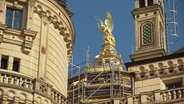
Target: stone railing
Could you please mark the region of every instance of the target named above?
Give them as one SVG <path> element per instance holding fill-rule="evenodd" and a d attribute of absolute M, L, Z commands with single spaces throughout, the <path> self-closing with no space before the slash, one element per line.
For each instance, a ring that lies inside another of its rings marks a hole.
<path fill-rule="evenodd" d="M 174 100 L 174 101 L 182 99 L 184 100 L 184 87 L 180 88 L 176 88 L 176 89 L 165 90 L 160 92 L 161 96 L 161 101 L 164 102 L 168 102 Z"/>
<path fill-rule="evenodd" d="M 139 72 L 135 72 L 136 78 L 136 80 L 143 80 L 149 78 L 159 77 L 163 77 L 175 74 L 180 74 L 184 73 L 184 66 L 176 66 L 168 68 L 167 68 L 155 70 L 149 71 Z"/>
<path fill-rule="evenodd" d="M 34 79 L 24 76 L 19 75 L 14 73 L 10 73 L 5 71 L 0 71 L 0 86 L 9 87 L 14 87 L 22 89 L 29 91 L 31 91 L 35 88 L 33 88 L 34 82 L 33 84 L 34 80 Z"/>
<path fill-rule="evenodd" d="M 67 104 L 67 99 L 60 93 L 54 89 L 51 90 L 51 94 L 52 100 L 53 98 L 56 103 L 57 104 Z"/>
<path fill-rule="evenodd" d="M 135 95 L 131 95 L 127 97 L 128 104 L 161 104 L 165 103 L 166 104 L 166 103 L 170 104 L 178 102 L 183 102 L 184 100 L 184 87 L 180 87 L 182 88 L 171 89 L 165 90 L 160 90 L 149 92 L 147 92 Z"/>
<path fill-rule="evenodd" d="M 30 93 L 33 95 L 36 94 L 40 95 L 48 99 L 50 99 L 50 101 L 54 104 L 67 104 L 67 98 L 64 96 L 59 92 L 52 87 L 52 86 L 40 79 L 32 78 L 22 75 L 16 72 L 13 72 L 5 70 L 0 70 L 0 87 L 3 87 L 16 89 Z"/>

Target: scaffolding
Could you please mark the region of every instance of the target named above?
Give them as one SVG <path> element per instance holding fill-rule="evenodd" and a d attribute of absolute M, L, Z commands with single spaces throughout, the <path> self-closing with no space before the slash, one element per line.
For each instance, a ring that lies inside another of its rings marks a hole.
<path fill-rule="evenodd" d="M 68 94 L 69 102 L 72 104 L 81 104 L 99 103 L 99 104 L 103 103 L 107 103 L 111 104 L 113 101 L 113 100 L 118 98 L 122 100 L 123 96 L 129 95 L 133 93 L 132 87 L 131 86 L 133 82 L 132 81 L 132 77 L 133 77 L 132 73 L 125 71 L 122 70 L 122 66 L 121 64 L 119 65 L 115 64 L 115 62 L 114 55 L 109 62 L 110 63 L 100 64 L 102 65 L 94 64 L 90 64 L 89 57 L 89 48 L 87 51 L 86 57 L 87 55 L 86 62 L 86 67 L 85 67 L 83 72 L 78 75 L 74 77 L 69 78 L 68 85 L 69 83 Z"/>
<path fill-rule="evenodd" d="M 177 13 L 176 6 L 177 0 L 167 0 L 166 16 L 167 29 L 168 39 L 168 44 L 173 44 L 179 41 L 179 35 L 177 33 L 178 26 L 177 19 Z M 169 48 L 168 51 L 170 51 Z"/>

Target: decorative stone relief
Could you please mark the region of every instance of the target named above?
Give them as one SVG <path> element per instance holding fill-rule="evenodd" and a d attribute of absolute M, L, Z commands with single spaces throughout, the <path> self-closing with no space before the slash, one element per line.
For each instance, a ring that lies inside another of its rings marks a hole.
<path fill-rule="evenodd" d="M 5 25 L 1 24 L 0 25 L 0 43 L 3 42 L 11 43 L 14 44 L 18 45 L 22 45 L 23 49 L 23 52 L 27 54 L 29 53 L 32 47 L 34 38 L 36 37 L 37 32 L 30 30 L 24 30 L 20 31 L 12 29 L 7 28 Z M 4 41 L 3 37 L 3 33 L 7 33 L 11 35 L 12 35 L 11 41 L 10 39 L 7 40 L 6 38 Z M 22 41 L 16 41 L 14 40 L 15 36 L 19 37 L 23 37 L 23 44 Z"/>
<path fill-rule="evenodd" d="M 53 24 L 55 28 L 59 30 L 60 34 L 61 35 L 63 36 L 63 40 L 66 42 L 66 46 L 68 50 L 67 51 L 69 61 L 72 55 L 72 48 L 73 44 L 72 43 L 72 39 L 71 35 L 67 32 L 67 30 L 68 32 L 67 27 L 64 26 L 62 20 L 58 19 L 58 17 L 56 15 L 52 14 L 53 13 L 49 10 L 45 10 L 39 5 L 35 5 L 34 10 L 35 14 L 36 13 L 41 17 L 47 18 L 49 21 L 49 22 Z"/>
<path fill-rule="evenodd" d="M 28 54 L 30 51 L 32 47 L 34 38 L 36 37 L 37 32 L 29 30 L 23 30 L 23 34 L 25 35 L 24 42 L 24 47 L 23 45 L 24 53 Z"/>

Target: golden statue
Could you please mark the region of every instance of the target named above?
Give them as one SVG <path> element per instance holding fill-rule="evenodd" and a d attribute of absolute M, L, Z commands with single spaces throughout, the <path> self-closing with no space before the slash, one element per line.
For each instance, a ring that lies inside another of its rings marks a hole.
<path fill-rule="evenodd" d="M 97 20 L 98 27 L 104 34 L 104 42 L 105 44 L 109 44 L 115 46 L 115 40 L 113 35 L 112 34 L 112 30 L 113 32 L 114 25 L 112 21 L 112 17 L 110 13 L 111 12 L 107 12 L 105 21 L 105 25 L 102 21 L 103 20 L 100 20 L 97 16 L 96 20 Z"/>

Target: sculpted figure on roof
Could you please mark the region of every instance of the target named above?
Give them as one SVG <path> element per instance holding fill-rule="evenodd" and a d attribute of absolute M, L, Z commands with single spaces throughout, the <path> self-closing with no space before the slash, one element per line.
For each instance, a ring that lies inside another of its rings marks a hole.
<path fill-rule="evenodd" d="M 96 18 L 98 26 L 98 27 L 104 34 L 104 43 L 107 44 L 114 45 L 115 47 L 115 40 L 113 35 L 112 32 L 114 28 L 114 23 L 113 25 L 112 17 L 110 13 L 111 12 L 107 12 L 105 22 L 104 22 L 100 19 L 98 17 Z"/>

